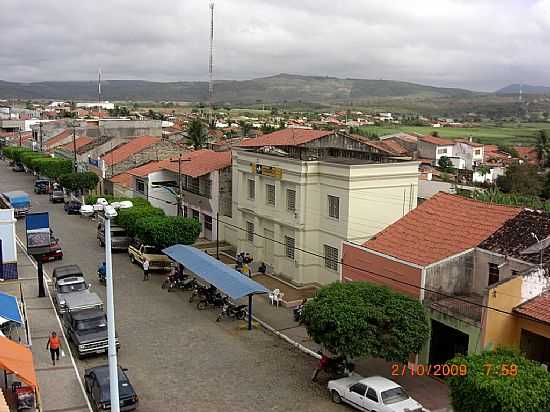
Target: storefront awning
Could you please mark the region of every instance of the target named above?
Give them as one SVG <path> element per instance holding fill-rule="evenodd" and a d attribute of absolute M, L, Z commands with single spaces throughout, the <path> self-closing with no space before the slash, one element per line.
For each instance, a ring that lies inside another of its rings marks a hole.
<path fill-rule="evenodd" d="M 33 364 L 33 359 L 31 350 L 26 347 L 11 340 L 5 337 L 0 337 L 0 368 L 15 374 L 20 380 L 36 389 L 37 385 L 37 381 L 35 371 Z"/>
<path fill-rule="evenodd" d="M 12 295 L 0 292 L 0 324 L 9 321 L 18 322 L 16 323 L 22 324 L 22 318 L 16 297 Z"/>

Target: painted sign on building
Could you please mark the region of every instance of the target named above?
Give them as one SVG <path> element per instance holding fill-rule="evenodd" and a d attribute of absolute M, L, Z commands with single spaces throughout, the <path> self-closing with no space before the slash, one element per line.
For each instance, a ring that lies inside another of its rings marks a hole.
<path fill-rule="evenodd" d="M 282 179 L 282 168 L 268 166 L 254 163 L 251 163 L 251 169 L 252 173 L 257 173 L 255 174 L 259 175 L 276 178 L 278 179 Z"/>

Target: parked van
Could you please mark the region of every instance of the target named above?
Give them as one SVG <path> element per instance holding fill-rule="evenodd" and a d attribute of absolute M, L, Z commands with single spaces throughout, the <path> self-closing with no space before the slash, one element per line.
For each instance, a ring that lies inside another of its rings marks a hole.
<path fill-rule="evenodd" d="M 122 250 L 127 251 L 130 244 L 130 238 L 124 228 L 120 226 L 116 225 L 111 222 L 111 250 Z M 102 215 L 98 215 L 98 221 L 99 219 L 97 234 L 97 238 L 99 243 L 102 248 L 105 244 L 105 226 L 104 219 Z"/>
<path fill-rule="evenodd" d="M 14 209 L 14 213 L 15 217 L 25 216 L 30 210 L 31 205 L 31 201 L 29 196 L 26 192 L 22 191 L 12 191 L 3 193 L 2 192 L 2 196 L 9 207 Z"/>

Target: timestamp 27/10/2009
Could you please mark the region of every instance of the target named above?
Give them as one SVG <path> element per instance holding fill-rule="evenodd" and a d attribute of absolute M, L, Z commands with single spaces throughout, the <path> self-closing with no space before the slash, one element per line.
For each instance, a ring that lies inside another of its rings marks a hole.
<path fill-rule="evenodd" d="M 426 376 L 439 377 L 462 376 L 466 376 L 468 373 L 468 365 L 464 364 L 412 364 L 408 365 L 396 363 L 391 365 L 391 372 L 392 376 Z M 512 363 L 510 364 L 498 364 L 500 365 L 486 364 L 483 365 L 483 373 L 488 376 L 516 377 L 518 373 L 518 366 Z"/>

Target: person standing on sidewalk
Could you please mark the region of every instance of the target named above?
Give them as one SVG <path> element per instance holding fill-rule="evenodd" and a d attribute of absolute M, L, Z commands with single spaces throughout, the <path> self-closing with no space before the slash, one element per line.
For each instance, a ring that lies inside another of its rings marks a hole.
<path fill-rule="evenodd" d="M 149 261 L 146 257 L 143 263 L 144 278 L 142 279 L 145 281 L 149 280 L 150 275 L 149 274 Z"/>
<path fill-rule="evenodd" d="M 60 348 L 60 339 L 57 337 L 56 332 L 51 332 L 51 336 L 48 339 L 46 349 L 49 349 L 51 355 L 52 363 L 55 367 L 55 361 L 58 360 L 59 362 Z"/>

